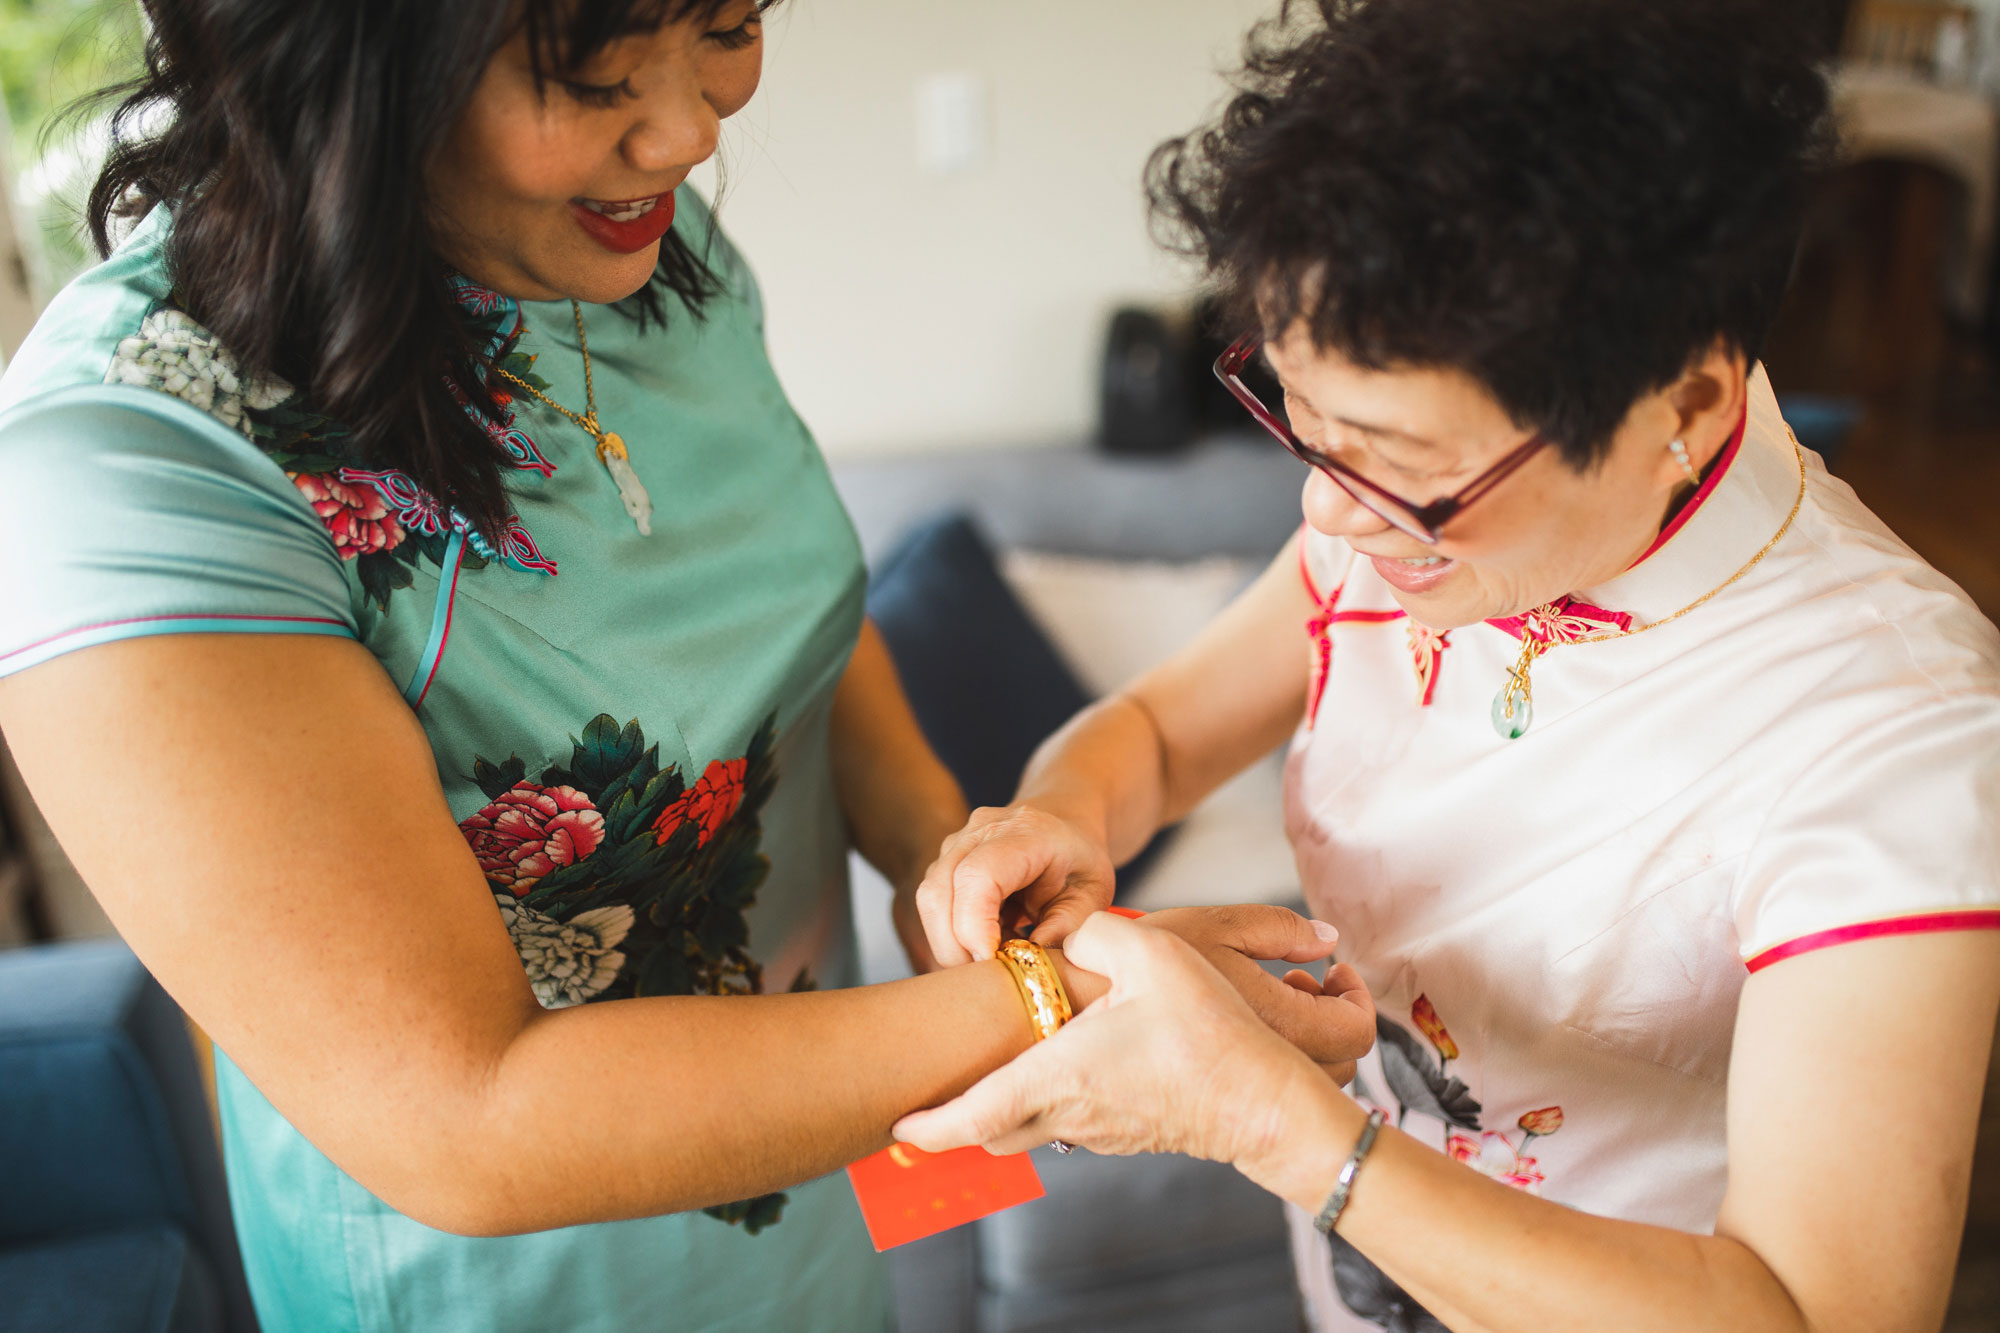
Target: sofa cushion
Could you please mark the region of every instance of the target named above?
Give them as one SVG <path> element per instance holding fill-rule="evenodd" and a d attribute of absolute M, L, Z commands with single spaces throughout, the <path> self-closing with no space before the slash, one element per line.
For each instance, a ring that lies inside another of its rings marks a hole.
<path fill-rule="evenodd" d="M 973 807 L 1007 804 L 1035 747 L 1091 700 L 1004 579 L 992 550 L 972 519 L 954 512 L 920 526 L 884 560 L 871 581 L 867 611 L 884 636 L 919 725 Z M 1164 839 L 1159 836 L 1124 868 L 1121 880 L 1137 882 Z"/>
<path fill-rule="evenodd" d="M 45 1244 L 91 1235 L 165 1228 L 190 1239 L 220 1288 L 232 1328 L 255 1327 L 229 1210 L 213 1122 L 182 1014 L 124 944 L 116 939 L 42 945 L 0 953 L 0 1140 L 11 1147 L 0 1155 L 0 1245 Z"/>
<path fill-rule="evenodd" d="M 979 1224 L 980 1327 L 984 1333 L 1015 1333 L 1074 1328 L 1208 1330 L 1296 1328 L 1297 1300 L 1281 1203 L 1227 1166 L 1176 1155 L 1109 1157 L 1080 1152 L 1064 1157 L 1042 1148 L 1034 1156 L 1047 1192 L 1044 1199 L 990 1217 Z"/>
<path fill-rule="evenodd" d="M 871 580 L 867 611 L 884 635 L 920 726 L 973 805 L 1003 805 L 1009 800 L 1034 746 L 1089 702 L 1085 692 L 1003 580 L 986 540 L 968 516 L 955 512 L 918 527 L 884 561 Z"/>
<path fill-rule="evenodd" d="M 104 1333 L 218 1333 L 225 1325 L 216 1279 L 203 1259 L 177 1228 L 160 1226 L 107 1233 L 0 1250 L 0 1333 L 66 1333 L 70 1330 L 92 1330 Z"/>

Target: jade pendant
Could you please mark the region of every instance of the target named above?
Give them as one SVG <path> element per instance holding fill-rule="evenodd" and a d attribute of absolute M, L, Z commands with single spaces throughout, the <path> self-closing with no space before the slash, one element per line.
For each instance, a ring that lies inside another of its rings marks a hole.
<path fill-rule="evenodd" d="M 1494 697 L 1491 712 L 1492 725 L 1498 735 L 1507 740 L 1519 739 L 1530 726 L 1532 719 L 1532 707 L 1528 699 L 1516 695 L 1510 683 L 1503 685 Z"/>
<path fill-rule="evenodd" d="M 650 518 L 653 510 L 649 494 L 629 463 L 622 438 L 608 431 L 600 440 L 599 455 L 614 482 L 623 506 L 642 536 L 651 536 Z"/>

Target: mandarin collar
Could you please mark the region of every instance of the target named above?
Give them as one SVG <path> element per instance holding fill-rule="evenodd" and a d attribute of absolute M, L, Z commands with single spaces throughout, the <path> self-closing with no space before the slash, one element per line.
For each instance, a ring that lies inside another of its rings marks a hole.
<path fill-rule="evenodd" d="M 1712 474 L 1644 556 L 1623 574 L 1575 594 L 1578 600 L 1629 614 L 1635 630 L 1673 615 L 1733 577 L 1774 538 L 1801 496 L 1803 460 L 1780 413 L 1766 372 L 1760 363 L 1749 374 L 1746 416 L 1738 437 Z"/>

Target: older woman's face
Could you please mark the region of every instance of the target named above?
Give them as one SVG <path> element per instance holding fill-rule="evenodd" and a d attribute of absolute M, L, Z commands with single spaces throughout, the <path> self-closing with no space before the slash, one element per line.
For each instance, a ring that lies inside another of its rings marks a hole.
<path fill-rule="evenodd" d="M 654 270 L 661 237 L 672 222 L 672 191 L 716 149 L 721 121 L 742 108 L 755 92 L 762 71 L 761 26 L 753 0 L 733 0 L 709 20 L 691 19 L 621 39 L 600 51 L 584 66 L 536 87 L 526 35 L 518 35 L 495 54 L 427 179 L 437 244 L 445 260 L 474 280 L 522 300 L 571 298 L 600 303 L 623 299 L 643 286 Z"/>
<path fill-rule="evenodd" d="M 1642 399 L 1629 413 L 1602 464 L 1579 474 L 1550 446 L 1445 526 L 1438 545 L 1426 547 L 1359 505 L 1327 476 L 1315 469 L 1303 495 L 1305 516 L 1315 530 L 1344 539 L 1377 569 L 1411 617 L 1440 631 L 1525 610 L 1609 580 L 1633 564 L 1657 536 L 1675 492 L 1687 479 L 1666 446 L 1682 438 L 1697 468 L 1722 448 L 1741 409 L 1741 360 L 1717 352 L 1715 371 Z M 1476 381 L 1461 372 L 1433 369 L 1366 370 L 1312 345 L 1302 326 L 1266 346 L 1266 355 L 1281 382 L 1293 431 L 1307 444 L 1338 459 L 1394 493 L 1423 504 L 1458 491 L 1529 437 Z M 1727 383 L 1733 365 L 1737 383 L 1733 397 Z"/>

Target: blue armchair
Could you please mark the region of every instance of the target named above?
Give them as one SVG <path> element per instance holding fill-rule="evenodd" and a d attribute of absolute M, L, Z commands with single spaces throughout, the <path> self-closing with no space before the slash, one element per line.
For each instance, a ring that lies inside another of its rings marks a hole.
<path fill-rule="evenodd" d="M 41 945 L 0 953 L 0 1333 L 107 1330 L 136 1333 L 254 1333 L 256 1325 L 232 1226 L 218 1147 L 193 1050 L 179 1010 L 121 942 L 92 941 Z"/>

